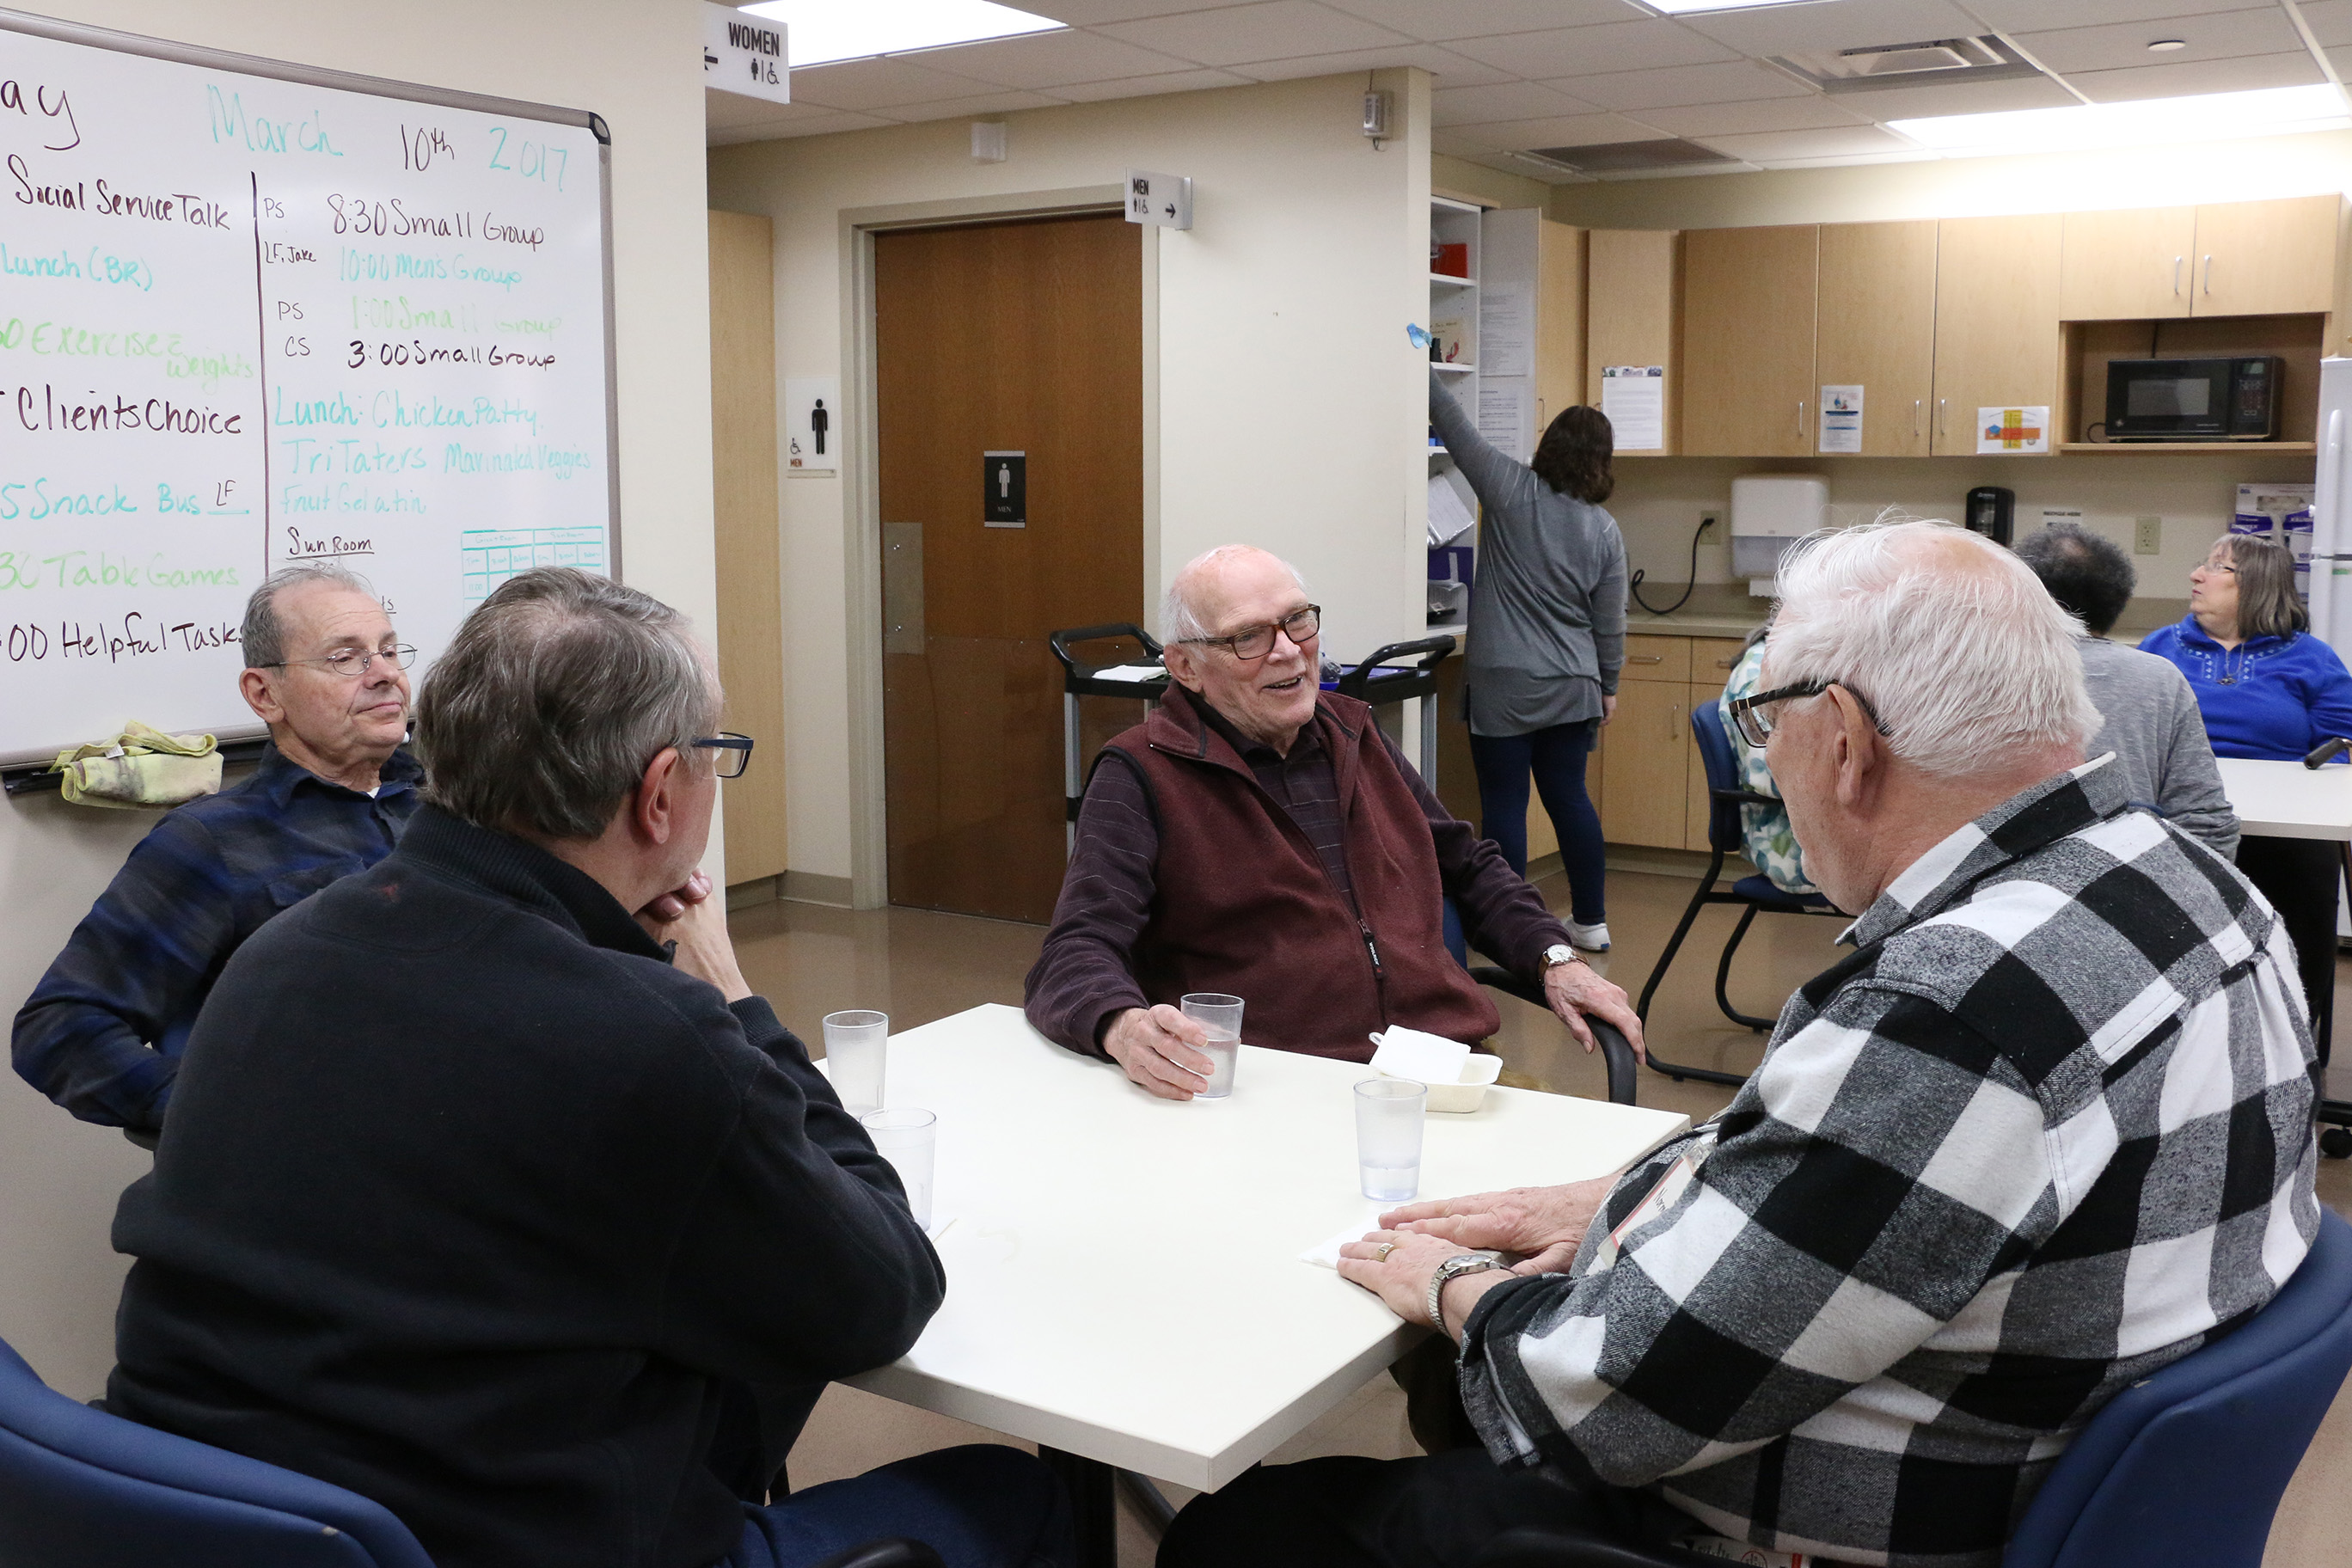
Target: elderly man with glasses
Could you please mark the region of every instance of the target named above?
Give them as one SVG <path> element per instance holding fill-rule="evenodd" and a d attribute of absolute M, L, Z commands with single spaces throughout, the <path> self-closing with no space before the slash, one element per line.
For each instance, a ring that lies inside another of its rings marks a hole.
<path fill-rule="evenodd" d="M 1519 1525 L 1655 1549 L 1696 1536 L 1708 1554 L 1738 1559 L 1749 1547 L 1894 1568 L 1997 1568 L 2010 1531 L 2074 1434 L 2114 1394 L 2244 1321 L 2296 1271 L 2317 1229 L 2309 1032 L 2282 922 L 2233 867 L 2172 823 L 2129 806 L 2112 755 L 2084 756 L 2100 721 L 2086 694 L 2071 620 L 2010 552 L 1949 524 L 1902 523 L 1818 537 L 1784 562 L 1760 691 L 1736 705 L 1750 739 L 1765 745 L 1811 878 L 1854 921 L 1851 953 L 1790 998 L 1759 1067 L 1725 1110 L 1613 1179 L 1408 1205 L 1342 1254 L 1341 1273 L 1460 1346 L 1461 1388 L 1486 1447 L 1391 1463 L 1338 1458 L 1258 1470 L 1187 1507 L 1165 1539 L 1160 1568 L 1288 1563 L 1414 1568 L 1469 1561 L 1484 1540 Z"/>
<path fill-rule="evenodd" d="M 392 850 L 415 807 L 420 765 L 403 747 L 411 717 L 408 668 L 416 650 L 399 643 L 383 605 L 362 579 L 334 562 L 292 566 L 269 577 L 249 598 L 243 624 L 240 693 L 271 735 L 257 773 L 225 791 L 173 810 L 136 846 L 16 1016 L 13 1063 L 23 1078 L 80 1119 L 123 1129 L 131 1141 L 152 1147 L 169 1104 L 178 1061 L 201 1005 L 231 954 L 267 921 L 330 882 L 374 864 Z"/>
<path fill-rule="evenodd" d="M 1540 976 L 1549 1002 L 1589 1051 L 1594 1044 L 1582 1015 L 1604 1017 L 1640 1047 L 1640 1027 L 1622 993 L 1577 959 L 1566 929 L 1495 847 L 1448 812 L 1373 722 L 1366 704 L 1319 689 L 1319 615 L 1294 568 L 1261 549 L 1227 544 L 1191 562 L 1171 584 L 1163 616 L 1171 687 L 1149 721 L 1112 740 L 1090 777 L 1054 923 L 1024 988 L 1027 1015 L 1041 1032 L 1075 1051 L 1116 1061 L 1137 1085 L 1163 1099 L 1191 1100 L 1211 1072 L 1204 1028 L 1174 1005 L 1184 993 L 1212 991 L 1242 996 L 1249 1043 L 1357 1062 L 1371 1056 L 1368 1033 L 1398 1024 L 1474 1043 L 1500 1027 L 1496 1007 L 1445 947 L 1443 905 L 1453 900 L 1471 943 L 1531 981 Z"/>

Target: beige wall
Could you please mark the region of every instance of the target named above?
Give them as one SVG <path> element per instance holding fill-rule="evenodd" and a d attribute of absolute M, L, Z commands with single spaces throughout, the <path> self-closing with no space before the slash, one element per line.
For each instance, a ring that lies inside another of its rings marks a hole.
<path fill-rule="evenodd" d="M 2175 148 L 1912 163 L 1555 186 L 1547 206 L 1556 220 L 1593 227 L 1678 228 L 1926 218 L 2263 199 L 2352 189 L 2352 131 Z M 2135 516 L 2164 517 L 2164 552 L 2138 558 L 2142 599 L 2184 600 L 2186 574 L 2226 525 L 2240 481 L 2310 479 L 2309 458 L 2092 457 L 1910 460 L 1843 458 L 1795 462 L 1638 458 L 1622 462 L 1612 510 L 1624 531 L 1631 565 L 1650 574 L 1643 593 L 1654 604 L 1669 603 L 1688 572 L 1690 537 L 1702 510 L 1727 508 L 1731 478 L 1745 472 L 1813 470 L 1830 475 L 1836 521 L 1853 521 L 1892 504 L 1921 516 L 1956 517 L 1969 489 L 1991 483 L 2016 490 L 2019 529 L 2038 527 L 2041 506 L 2080 508 L 2088 525 L 2131 547 Z M 1698 553 L 1700 582 L 1729 581 L 1728 545 L 1712 535 Z"/>
<path fill-rule="evenodd" d="M 1423 379 L 1402 329 L 1426 315 L 1427 75 L 1394 70 L 1379 82 L 1398 94 L 1399 136 L 1378 150 L 1360 132 L 1360 74 L 1009 114 L 1006 162 L 974 163 L 963 120 L 714 149 L 709 159 L 712 205 L 771 216 L 776 227 L 780 377 L 840 376 L 853 419 L 843 479 L 789 479 L 783 488 L 790 844 L 797 875 L 856 880 L 860 902 L 881 898 L 876 544 L 860 505 L 872 453 L 860 449 L 855 225 L 876 220 L 1001 212 L 1106 199 L 1127 167 L 1192 176 L 1193 228 L 1146 233 L 1146 595 L 1200 550 L 1234 539 L 1257 542 L 1294 559 L 1327 611 L 1327 645 L 1342 655 L 1418 634 L 1423 623 L 1425 485 Z"/>
<path fill-rule="evenodd" d="M 611 125 L 624 556 L 627 579 L 709 624 L 713 613 L 707 294 L 698 0 L 414 0 L 388 9 L 308 0 L 42 0 L 45 15 L 200 45 L 442 87 L 595 110 Z M 77 1397 L 95 1396 L 111 1363 L 111 1320 L 123 1262 L 106 1245 L 116 1194 L 147 1163 L 114 1131 L 75 1122 L 11 1075 L 0 1075 L 0 1331 L 54 1385 Z M 5 943 L 0 943 L 0 1014 L 12 1014 L 148 822 L 142 817 L 67 807 L 53 797 L 0 804 L 0 908 L 7 910 Z"/>

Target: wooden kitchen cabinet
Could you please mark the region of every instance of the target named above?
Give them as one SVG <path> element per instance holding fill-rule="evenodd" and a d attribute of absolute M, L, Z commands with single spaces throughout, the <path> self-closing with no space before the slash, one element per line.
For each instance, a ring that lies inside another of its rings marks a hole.
<path fill-rule="evenodd" d="M 1656 449 L 1629 448 L 1619 439 L 1617 457 L 1675 454 L 1682 386 L 1678 305 L 1682 234 L 1678 231 L 1592 229 L 1587 232 L 1585 254 L 1588 296 L 1586 314 L 1585 401 L 1596 408 L 1602 406 L 1602 370 L 1609 365 L 1660 365 L 1665 368 L 1664 445 Z"/>
<path fill-rule="evenodd" d="M 1823 385 L 1862 384 L 1864 388 L 1862 454 L 1875 457 L 1924 457 L 1929 454 L 1929 416 L 1934 390 L 1937 225 L 1934 220 L 1825 225 L 1820 230 L 1814 380 Z"/>
<path fill-rule="evenodd" d="M 1682 680 L 1626 679 L 1620 683 L 1617 711 L 1607 730 L 1603 773 L 1606 810 L 1603 821 L 1604 840 L 1616 844 L 1682 848 L 1685 839 L 1685 800 L 1690 747 L 1687 731 L 1688 684 Z"/>
<path fill-rule="evenodd" d="M 2063 216 L 2051 214 L 1943 220 L 1938 223 L 1933 455 L 1974 455 L 1977 412 L 1983 407 L 2049 406 L 2056 413 L 2061 351 L 2059 325 Z"/>
<path fill-rule="evenodd" d="M 2064 216 L 2060 315 L 2063 321 L 2166 319 L 2189 316 L 2196 280 L 2198 208 L 2187 206 L 2068 214 Z"/>
<path fill-rule="evenodd" d="M 2334 194 L 2269 201 L 2203 205 L 2197 208 L 2192 314 L 2223 316 L 2326 312 L 2335 308 L 2339 237 L 2344 225 L 2344 197 Z"/>
<path fill-rule="evenodd" d="M 1813 373 L 1820 237 L 1819 225 L 1690 230 L 1684 233 L 1683 331 L 1685 368 L 1680 450 L 1685 456 L 1804 456 L 1812 451 L 1817 395 Z"/>

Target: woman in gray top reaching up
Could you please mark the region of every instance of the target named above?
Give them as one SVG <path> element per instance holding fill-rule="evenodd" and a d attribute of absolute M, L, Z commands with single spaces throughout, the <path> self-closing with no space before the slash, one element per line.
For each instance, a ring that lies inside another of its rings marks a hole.
<path fill-rule="evenodd" d="M 1571 892 L 1570 940 L 1589 951 L 1607 951 L 1603 847 L 1599 818 L 1584 788 L 1584 770 L 1598 731 L 1612 713 L 1623 652 L 1627 578 L 1623 544 L 1616 523 L 1601 504 L 1612 491 L 1613 435 L 1607 416 L 1588 406 L 1569 407 L 1550 422 L 1529 467 L 1489 446 L 1432 371 L 1429 414 L 1437 434 L 1483 503 L 1465 663 L 1471 743 L 1480 789 L 1482 830 L 1522 874 L 1527 861 L 1525 822 L 1531 775 L 1557 833 Z"/>

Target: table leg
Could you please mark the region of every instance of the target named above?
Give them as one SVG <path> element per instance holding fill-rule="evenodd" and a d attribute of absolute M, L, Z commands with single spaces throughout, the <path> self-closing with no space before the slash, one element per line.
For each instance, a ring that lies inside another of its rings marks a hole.
<path fill-rule="evenodd" d="M 1117 1568 L 1116 1470 L 1110 1465 L 1040 1445 L 1039 1458 L 1064 1481 L 1073 1505 L 1077 1568 Z"/>

